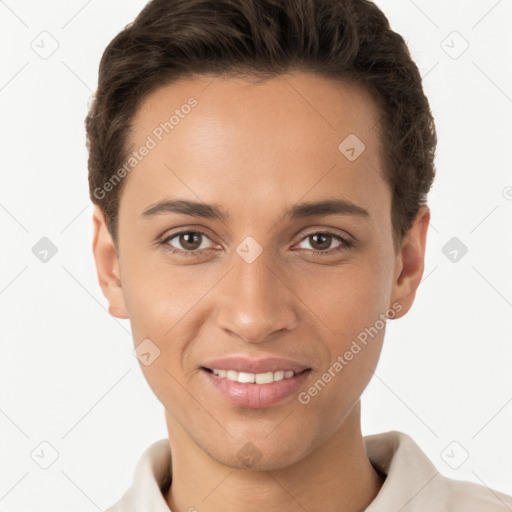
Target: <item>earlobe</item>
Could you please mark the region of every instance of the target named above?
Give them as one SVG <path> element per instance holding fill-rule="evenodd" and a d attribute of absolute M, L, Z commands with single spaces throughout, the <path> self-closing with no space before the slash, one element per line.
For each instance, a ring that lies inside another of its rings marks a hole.
<path fill-rule="evenodd" d="M 399 318 L 405 315 L 411 307 L 414 301 L 417 289 L 421 281 L 424 270 L 424 263 L 426 248 L 426 239 L 430 218 L 430 211 L 427 205 L 422 205 L 419 210 L 410 229 L 406 234 L 402 243 L 396 262 L 393 290 L 391 304 L 397 302 L 403 307 L 395 317 Z"/>
<path fill-rule="evenodd" d="M 124 319 L 128 318 L 122 287 L 119 262 L 114 243 L 110 233 L 108 229 L 103 211 L 96 204 L 93 214 L 93 225 L 94 231 L 92 247 L 96 265 L 98 281 L 103 293 L 109 304 L 108 310 L 110 314 L 118 318 Z"/>

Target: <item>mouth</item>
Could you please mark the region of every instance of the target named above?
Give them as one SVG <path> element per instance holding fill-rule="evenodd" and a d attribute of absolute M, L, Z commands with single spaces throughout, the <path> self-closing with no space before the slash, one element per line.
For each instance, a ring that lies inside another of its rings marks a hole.
<path fill-rule="evenodd" d="M 229 380 L 235 382 L 247 384 L 269 384 L 283 380 L 291 379 L 292 378 L 303 373 L 311 371 L 311 368 L 307 368 L 301 371 L 296 372 L 292 370 L 280 370 L 273 372 L 255 373 L 243 372 L 239 372 L 235 370 L 214 369 L 202 367 L 200 368 L 220 378 Z"/>
<path fill-rule="evenodd" d="M 202 372 L 213 389 L 229 402 L 239 407 L 254 408 L 263 408 L 275 405 L 297 393 L 311 372 L 311 367 L 297 372 L 290 370 L 279 370 L 272 372 L 259 373 L 257 374 L 230 370 L 201 367 Z"/>

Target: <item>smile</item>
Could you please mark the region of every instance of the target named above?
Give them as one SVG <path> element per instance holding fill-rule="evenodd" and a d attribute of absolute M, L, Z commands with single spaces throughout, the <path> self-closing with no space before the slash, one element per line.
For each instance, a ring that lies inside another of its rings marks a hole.
<path fill-rule="evenodd" d="M 215 375 L 233 381 L 241 383 L 247 383 L 266 384 L 286 379 L 292 378 L 296 373 L 291 370 L 280 370 L 273 372 L 257 373 L 239 372 L 234 370 L 214 369 L 209 370 Z"/>
<path fill-rule="evenodd" d="M 251 408 L 263 408 L 276 405 L 296 394 L 303 385 L 311 372 L 310 367 L 297 373 L 292 370 L 278 370 L 274 372 L 256 373 L 238 372 L 234 370 L 202 368 L 202 372 L 210 386 L 225 399 L 237 406 Z"/>

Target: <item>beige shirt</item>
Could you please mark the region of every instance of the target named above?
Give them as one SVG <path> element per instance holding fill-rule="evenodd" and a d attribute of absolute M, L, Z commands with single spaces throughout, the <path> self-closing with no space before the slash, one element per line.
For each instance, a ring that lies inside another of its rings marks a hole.
<path fill-rule="evenodd" d="M 366 508 L 366 512 L 512 512 L 512 497 L 475 483 L 450 479 L 440 474 L 422 450 L 407 434 L 395 430 L 363 437 L 371 464 L 387 476 L 385 481 L 374 501 Z M 167 490 L 171 482 L 171 454 L 169 440 L 163 439 L 151 444 L 142 455 L 135 470 L 132 486 L 115 505 L 105 512 L 171 512 L 162 495 Z"/>

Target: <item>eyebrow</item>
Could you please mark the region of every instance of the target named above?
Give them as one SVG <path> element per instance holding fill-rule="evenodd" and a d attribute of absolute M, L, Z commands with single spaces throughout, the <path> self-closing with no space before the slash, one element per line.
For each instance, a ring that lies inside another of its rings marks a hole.
<path fill-rule="evenodd" d="M 305 202 L 296 204 L 284 212 L 283 217 L 293 219 L 303 218 L 316 216 L 335 215 L 349 215 L 369 218 L 370 214 L 367 210 L 349 201 L 340 199 L 327 199 L 322 201 L 312 202 Z M 224 222 L 229 219 L 229 214 L 219 206 L 188 200 L 164 200 L 148 207 L 141 215 L 147 218 L 166 213 L 176 213 L 188 215 L 201 218 L 214 219 Z"/>

